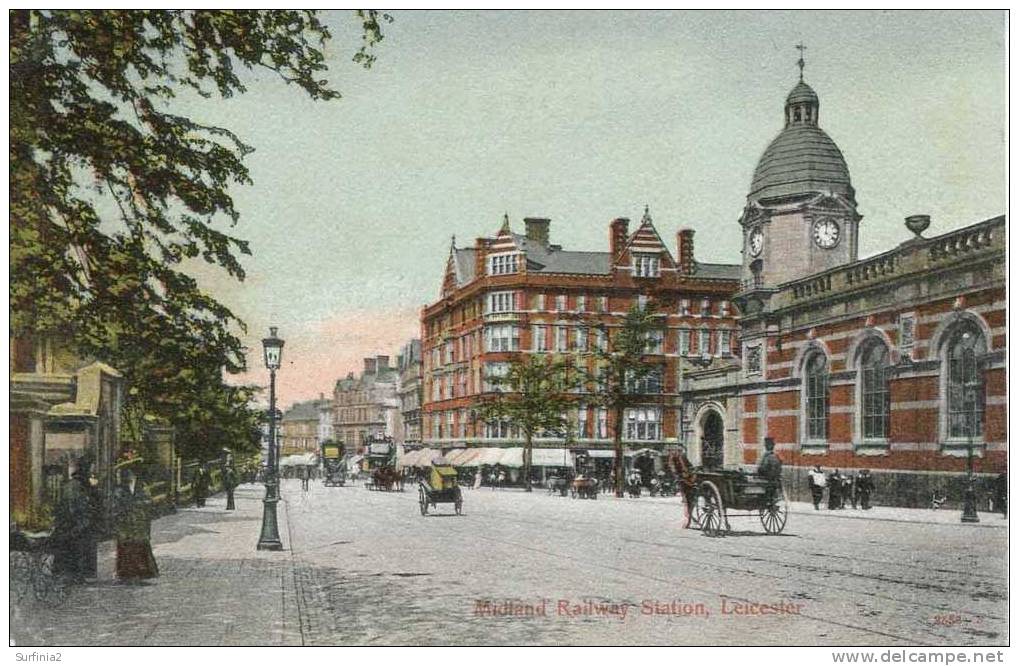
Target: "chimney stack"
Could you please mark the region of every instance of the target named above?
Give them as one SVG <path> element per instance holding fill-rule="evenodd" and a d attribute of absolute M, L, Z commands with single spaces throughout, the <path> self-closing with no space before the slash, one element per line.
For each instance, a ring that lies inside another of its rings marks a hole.
<path fill-rule="evenodd" d="M 377 372 L 381 373 L 383 371 L 389 369 L 389 355 L 377 355 Z"/>
<path fill-rule="evenodd" d="M 370 375 L 375 374 L 376 370 L 376 359 L 368 357 L 363 359 L 364 363 L 364 374 Z"/>
<path fill-rule="evenodd" d="M 610 225 L 610 253 L 613 259 L 620 253 L 625 245 L 628 234 L 628 228 L 629 218 L 616 218 Z"/>
<path fill-rule="evenodd" d="M 689 228 L 683 228 L 677 234 L 677 256 L 679 271 L 681 275 L 691 275 L 694 271 L 695 264 L 694 253 L 694 230 Z"/>
<path fill-rule="evenodd" d="M 529 217 L 524 219 L 526 235 L 527 239 L 535 242 L 544 247 L 549 246 L 549 235 L 550 219 L 546 218 Z"/>

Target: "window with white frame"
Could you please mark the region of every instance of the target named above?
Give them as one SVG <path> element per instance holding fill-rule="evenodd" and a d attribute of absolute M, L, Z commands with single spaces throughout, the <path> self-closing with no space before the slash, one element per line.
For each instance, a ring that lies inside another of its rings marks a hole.
<path fill-rule="evenodd" d="M 589 435 L 587 429 L 587 416 L 588 418 L 587 406 L 582 403 L 578 405 L 576 425 L 578 439 L 587 439 Z"/>
<path fill-rule="evenodd" d="M 595 434 L 596 438 L 603 439 L 608 437 L 607 420 L 607 414 L 608 416 L 607 408 L 601 407 L 597 409 L 596 433 Z"/>
<path fill-rule="evenodd" d="M 448 399 L 454 397 L 453 389 L 454 387 L 454 378 L 452 373 L 445 375 L 444 379 L 445 391 L 445 395 Z"/>
<path fill-rule="evenodd" d="M 555 305 L 556 311 L 566 311 L 567 307 L 567 295 L 563 294 L 558 294 L 555 299 Z"/>
<path fill-rule="evenodd" d="M 820 352 L 814 352 L 808 358 L 805 364 L 804 375 L 805 434 L 807 440 L 820 441 L 826 441 L 828 436 L 829 402 L 829 388 L 828 365 L 826 356 Z"/>
<path fill-rule="evenodd" d="M 441 426 L 442 425 L 441 416 L 438 412 L 431 415 L 432 428 L 432 432 L 433 438 L 437 439 L 442 437 Z"/>
<path fill-rule="evenodd" d="M 646 332 L 646 344 L 645 351 L 649 354 L 662 354 L 664 350 L 664 338 L 665 332 L 661 329 L 653 329 Z"/>
<path fill-rule="evenodd" d="M 634 378 L 635 373 L 628 371 L 626 384 L 628 393 L 635 394 L 661 394 L 663 373 L 661 368 L 655 368 L 647 372 L 637 379 Z"/>
<path fill-rule="evenodd" d="M 446 431 L 448 437 L 453 437 L 455 432 L 454 427 L 454 413 L 455 412 L 451 411 L 446 412 L 447 427 Z"/>
<path fill-rule="evenodd" d="M 455 362 L 454 346 L 453 341 L 449 341 L 444 344 L 445 359 L 445 363 L 448 364 Z"/>
<path fill-rule="evenodd" d="M 509 291 L 488 293 L 486 301 L 486 313 L 502 313 L 509 312 L 515 309 L 515 292 Z"/>
<path fill-rule="evenodd" d="M 682 355 L 689 355 L 691 346 L 691 331 L 688 329 L 679 329 L 679 353 Z"/>
<path fill-rule="evenodd" d="M 486 351 L 490 352 L 519 351 L 519 330 L 517 326 L 511 325 L 501 325 L 497 326 L 486 326 L 485 331 Z"/>
<path fill-rule="evenodd" d="M 679 315 L 684 316 L 688 316 L 690 313 L 691 303 L 690 299 L 686 298 L 679 299 L 679 306 L 678 311 Z"/>
<path fill-rule="evenodd" d="M 884 440 L 888 438 L 889 427 L 890 397 L 889 385 L 891 376 L 888 349 L 884 343 L 878 340 L 872 340 L 865 348 L 860 356 L 860 366 L 859 371 L 861 410 L 860 418 L 863 438 L 869 440 Z"/>
<path fill-rule="evenodd" d="M 730 314 L 730 302 L 726 300 L 721 300 L 718 305 L 719 311 L 719 316 L 724 317 L 728 317 Z"/>
<path fill-rule="evenodd" d="M 488 275 L 500 275 L 517 273 L 518 253 L 512 253 L 510 254 L 504 254 L 490 255 L 488 258 Z"/>
<path fill-rule="evenodd" d="M 599 312 L 609 312 L 609 301 L 608 296 L 601 296 L 598 298 L 599 306 Z"/>
<path fill-rule="evenodd" d="M 718 332 L 718 345 L 717 350 L 719 355 L 723 356 L 727 356 L 731 355 L 731 330 L 723 329 Z"/>
<path fill-rule="evenodd" d="M 649 297 L 643 294 L 638 296 L 637 303 L 638 308 L 642 310 L 646 309 L 649 301 Z"/>
<path fill-rule="evenodd" d="M 574 330 L 574 340 L 573 349 L 582 352 L 587 351 L 587 345 L 588 329 L 585 327 L 576 327 Z"/>
<path fill-rule="evenodd" d="M 545 308 L 545 294 L 539 293 L 534 295 L 534 311 L 543 311 Z"/>
<path fill-rule="evenodd" d="M 532 325 L 532 333 L 533 351 L 548 351 L 548 342 L 546 338 L 546 327 L 543 325 Z"/>
<path fill-rule="evenodd" d="M 711 313 L 711 301 L 708 297 L 701 300 L 701 311 L 700 313 L 702 317 L 708 317 Z"/>
<path fill-rule="evenodd" d="M 625 415 L 625 438 L 630 440 L 651 441 L 661 439 L 661 409 L 656 407 L 627 408 Z"/>
<path fill-rule="evenodd" d="M 441 394 L 441 381 L 438 377 L 432 380 L 432 401 L 439 401 L 442 399 Z"/>
<path fill-rule="evenodd" d="M 658 277 L 660 269 L 660 259 L 658 255 L 650 254 L 635 253 L 633 256 L 633 273 L 635 277 Z"/>
<path fill-rule="evenodd" d="M 983 436 L 985 393 L 983 373 L 980 365 L 981 359 L 986 352 L 986 343 L 982 333 L 974 323 L 966 322 L 954 328 L 946 344 L 947 383 L 948 437 L 955 439 L 978 439 Z"/>
<path fill-rule="evenodd" d="M 604 329 L 598 328 L 594 328 L 594 348 L 599 351 L 603 352 L 607 351 L 607 333 Z"/>
<path fill-rule="evenodd" d="M 698 354 L 702 356 L 710 355 L 710 330 L 706 329 L 700 329 L 698 332 Z"/>
<path fill-rule="evenodd" d="M 484 379 L 486 391 L 502 391 L 507 389 L 504 383 L 498 381 L 504 379 L 509 375 L 510 363 L 500 362 L 490 362 L 485 364 L 485 375 Z"/>
<path fill-rule="evenodd" d="M 568 347 L 568 327 L 564 326 L 555 326 L 555 351 L 567 351 Z"/>
<path fill-rule="evenodd" d="M 466 409 L 461 409 L 459 412 L 458 427 L 458 431 L 459 437 L 467 437 L 467 422 L 468 422 Z"/>
<path fill-rule="evenodd" d="M 576 297 L 576 311 L 580 312 L 584 312 L 586 307 L 586 295 L 581 294 Z"/>

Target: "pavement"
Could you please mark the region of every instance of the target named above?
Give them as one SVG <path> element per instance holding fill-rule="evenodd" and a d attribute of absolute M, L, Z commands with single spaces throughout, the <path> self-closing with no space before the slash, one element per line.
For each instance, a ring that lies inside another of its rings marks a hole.
<path fill-rule="evenodd" d="M 284 552 L 255 551 L 261 520 L 263 488 L 243 485 L 237 492 L 237 511 L 227 513 L 223 496 L 212 497 L 204 509 L 186 508 L 153 523 L 153 548 L 162 575 L 145 586 L 124 586 L 113 581 L 113 543 L 102 544 L 98 584 L 71 589 L 64 600 L 11 604 L 11 637 L 20 646 L 115 645 L 346 645 L 497 644 L 578 645 L 624 644 L 771 645 L 1007 645 L 1007 522 L 997 515 L 981 514 L 980 524 L 960 524 L 956 512 L 877 507 L 869 511 L 814 511 L 812 505 L 793 503 L 784 533 L 767 537 L 756 517 L 730 517 L 732 532 L 722 539 L 680 528 L 681 502 L 678 498 L 572 500 L 540 492 L 465 490 L 465 515 L 456 517 L 448 504 L 420 516 L 417 492 L 372 492 L 359 485 L 328 489 L 314 481 L 305 493 L 297 480 L 284 481 L 279 514 Z"/>

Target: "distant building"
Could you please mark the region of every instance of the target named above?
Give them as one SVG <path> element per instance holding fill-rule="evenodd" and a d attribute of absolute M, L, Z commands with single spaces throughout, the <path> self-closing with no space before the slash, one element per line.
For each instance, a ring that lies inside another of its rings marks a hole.
<path fill-rule="evenodd" d="M 402 422 L 398 392 L 399 382 L 399 369 L 389 365 L 389 356 L 380 355 L 373 358 L 365 358 L 363 371 L 358 378 L 352 373 L 336 382 L 333 397 L 334 438 L 343 442 L 348 452 L 362 452 L 365 439 L 370 435 L 383 435 L 392 437 L 397 441 L 402 435 Z"/>
<path fill-rule="evenodd" d="M 301 402 L 295 404 L 283 414 L 281 429 L 280 451 L 282 455 L 296 454 L 317 451 L 319 447 L 320 408 L 329 401 L 323 399 Z"/>
<path fill-rule="evenodd" d="M 319 446 L 323 442 L 334 440 L 334 404 L 332 400 L 324 398 L 324 394 L 320 394 L 318 412 L 319 416 L 318 431 L 318 440 Z"/>
<path fill-rule="evenodd" d="M 422 391 L 423 393 L 422 376 L 421 341 L 415 338 L 406 344 L 398 358 L 398 366 L 400 377 L 399 393 L 400 407 L 400 412 L 403 424 L 403 443 L 410 444 L 420 444 L 422 440 L 421 417 Z"/>

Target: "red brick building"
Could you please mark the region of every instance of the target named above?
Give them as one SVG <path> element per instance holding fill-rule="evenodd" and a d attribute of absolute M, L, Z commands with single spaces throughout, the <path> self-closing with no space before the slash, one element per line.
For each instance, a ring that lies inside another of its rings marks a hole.
<path fill-rule="evenodd" d="M 678 232 L 674 252 L 664 243 L 646 210 L 640 224 L 631 233 L 628 219 L 617 219 L 608 224 L 609 250 L 600 252 L 570 251 L 550 242 L 550 220 L 542 218 L 525 218 L 525 235 L 512 232 L 508 218 L 493 238 L 478 238 L 473 248 L 451 247 L 442 288 L 442 299 L 424 309 L 422 319 L 424 403 L 422 437 L 426 445 L 444 448 L 467 445 L 519 446 L 523 438 L 505 424 L 474 424 L 470 410 L 489 389 L 484 378 L 505 370 L 511 360 L 526 354 L 565 354 L 592 369 L 594 348 L 605 343 L 594 324 L 618 325 L 631 306 L 653 300 L 662 316 L 663 329 L 653 342 L 651 359 L 660 369 L 648 380 L 646 405 L 627 411 L 624 437 L 629 447 L 659 449 L 682 440 L 685 427 L 678 392 L 683 373 L 692 367 L 733 365 L 737 346 L 735 313 L 729 299 L 738 287 L 739 266 L 698 263 L 694 260 L 693 231 Z M 572 419 L 578 446 L 592 448 L 611 446 L 611 414 L 588 403 L 579 390 Z M 562 446 L 562 439 L 539 440 L 538 446 Z"/>

